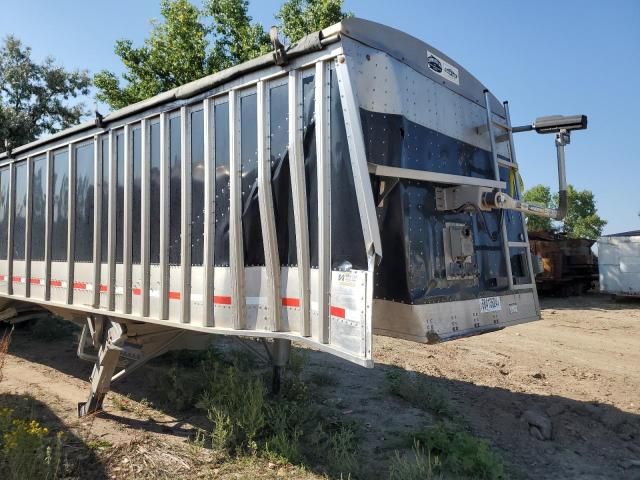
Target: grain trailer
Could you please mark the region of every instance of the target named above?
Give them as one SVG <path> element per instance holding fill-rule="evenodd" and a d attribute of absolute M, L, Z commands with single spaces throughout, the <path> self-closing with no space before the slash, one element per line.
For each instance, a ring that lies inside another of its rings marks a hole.
<path fill-rule="evenodd" d="M 12 148 L 0 157 L 0 310 L 32 304 L 84 325 L 78 354 L 95 362 L 88 401 L 79 404 L 79 415 L 98 410 L 111 382 L 122 378 L 160 353 L 194 341 L 202 333 L 264 338 L 277 372 L 285 364 L 292 339 L 366 367 L 373 367 L 373 333 L 423 342 L 436 342 L 485 332 L 537 319 L 540 315 L 523 212 L 561 218 L 567 206 L 563 151 L 571 130 L 586 128 L 586 116 L 546 117 L 523 127 L 510 127 L 509 110 L 474 77 L 444 53 L 398 30 L 352 17 L 285 48 L 273 37 L 273 52 L 29 144 Z M 531 130 L 556 134 L 561 206 L 555 211 L 520 202 L 512 133 Z M 116 372 L 119 357 L 127 358 L 128 366 Z M 91 343 L 99 351 L 95 359 L 85 351 Z"/>

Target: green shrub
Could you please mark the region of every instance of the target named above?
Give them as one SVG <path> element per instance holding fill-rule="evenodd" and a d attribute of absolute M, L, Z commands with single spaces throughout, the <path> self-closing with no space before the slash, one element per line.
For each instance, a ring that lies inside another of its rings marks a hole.
<path fill-rule="evenodd" d="M 415 435 L 414 440 L 425 446 L 432 458 L 437 459 L 437 470 L 459 477 L 464 477 L 485 480 L 495 480 L 504 478 L 504 467 L 501 461 L 491 450 L 486 442 L 473 436 L 467 432 L 446 424 L 441 423 Z"/>
<path fill-rule="evenodd" d="M 26 420 L 14 417 L 14 410 L 3 407 L 0 411 L 0 478 L 15 480 L 30 480 L 34 479 L 51 480 L 58 478 L 60 469 L 62 454 L 62 433 L 51 437 L 47 428 L 43 427 L 36 420 Z"/>
<path fill-rule="evenodd" d="M 209 371 L 207 380 L 208 384 L 199 402 L 198 406 L 206 411 L 209 419 L 213 424 L 213 434 L 216 438 L 217 448 L 226 447 L 234 449 L 248 448 L 253 451 L 257 450 L 256 438 L 265 424 L 265 415 L 266 389 L 261 379 L 234 366 L 225 366 L 215 363 Z"/>
<path fill-rule="evenodd" d="M 290 463 L 297 463 L 303 461 L 303 456 L 299 442 L 302 432 L 299 423 L 299 416 L 302 412 L 294 405 L 286 403 L 277 403 L 268 406 L 267 413 L 269 430 L 269 434 L 265 442 L 265 452 L 268 456 L 277 458 Z"/>

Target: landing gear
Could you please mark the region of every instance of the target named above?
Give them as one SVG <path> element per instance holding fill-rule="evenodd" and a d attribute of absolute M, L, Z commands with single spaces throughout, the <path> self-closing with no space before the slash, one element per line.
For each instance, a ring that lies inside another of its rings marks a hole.
<path fill-rule="evenodd" d="M 78 404 L 78 416 L 82 417 L 100 410 L 105 396 L 109 391 L 112 378 L 116 368 L 126 338 L 126 334 L 122 325 L 103 317 L 89 317 L 84 328 L 89 330 L 94 347 L 98 348 L 98 355 L 91 376 L 91 386 L 87 401 Z M 86 336 L 84 330 L 82 336 Z"/>
<path fill-rule="evenodd" d="M 173 328 L 144 323 L 131 322 L 126 324 L 121 324 L 106 317 L 88 317 L 81 336 L 78 352 L 80 358 L 96 362 L 91 377 L 91 386 L 87 401 L 78 404 L 78 416 L 81 417 L 101 410 L 104 398 L 110 389 L 111 383 L 116 381 L 121 380 L 145 364 L 150 360 L 166 352 L 186 335 L 186 331 Z M 84 351 L 90 341 L 98 351 L 97 357 L 88 354 Z M 115 373 L 121 356 L 130 361 L 119 372 Z"/>
<path fill-rule="evenodd" d="M 274 339 L 274 341 L 270 343 L 265 343 L 268 355 L 269 355 L 273 369 L 272 384 L 272 394 L 277 395 L 280 393 L 284 368 L 287 364 L 289 359 L 291 348 L 291 341 L 284 339 Z"/>

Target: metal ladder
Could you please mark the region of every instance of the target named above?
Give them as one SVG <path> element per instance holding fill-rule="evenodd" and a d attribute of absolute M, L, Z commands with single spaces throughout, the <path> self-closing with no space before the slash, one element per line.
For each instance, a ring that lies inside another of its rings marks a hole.
<path fill-rule="evenodd" d="M 509 290 L 533 289 L 535 298 L 536 310 L 540 311 L 534 275 L 525 215 L 520 213 L 524 235 L 524 242 L 514 242 L 509 240 L 505 221 L 501 221 L 501 236 L 504 254 Z M 494 167 L 495 179 L 500 182 L 500 166 L 510 168 L 516 176 L 518 169 L 515 154 L 508 102 L 503 103 L 505 111 L 506 123 L 501 123 L 494 120 L 492 115 L 489 91 L 485 89 L 484 93 L 487 117 L 487 130 L 489 134 L 491 150 Z M 510 253 L 512 248 L 525 248 L 526 252 L 528 273 L 528 282 L 523 284 L 514 284 Z M 497 154 L 496 140 L 509 142 L 510 158 Z M 514 198 L 520 199 L 520 187 L 516 177 L 514 188 Z M 494 126 L 504 130 L 505 134 L 496 137 Z"/>

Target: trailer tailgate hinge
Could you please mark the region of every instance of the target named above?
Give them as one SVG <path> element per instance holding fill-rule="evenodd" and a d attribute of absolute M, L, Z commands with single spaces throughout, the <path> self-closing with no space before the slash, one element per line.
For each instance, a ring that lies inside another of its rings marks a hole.
<path fill-rule="evenodd" d="M 288 59 L 285 47 L 279 39 L 278 36 L 278 30 L 276 26 L 272 26 L 270 30 L 270 39 L 274 49 L 273 56 L 275 65 L 282 66 L 288 64 Z"/>

